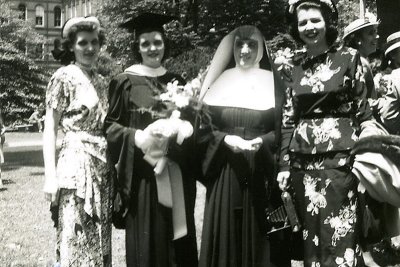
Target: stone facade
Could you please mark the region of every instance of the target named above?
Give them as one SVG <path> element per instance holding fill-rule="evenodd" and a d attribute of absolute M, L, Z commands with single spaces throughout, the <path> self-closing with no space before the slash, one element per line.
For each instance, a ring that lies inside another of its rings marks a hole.
<path fill-rule="evenodd" d="M 61 30 L 65 21 L 72 17 L 94 15 L 103 3 L 103 0 L 23 0 L 11 0 L 12 5 L 12 9 L 21 11 L 21 18 L 29 21 L 34 25 L 34 29 L 40 34 L 45 36 L 46 42 L 36 47 L 29 47 L 29 53 L 34 53 L 38 61 L 46 64 L 54 65 L 54 61 L 51 52 L 54 48 L 54 43 L 55 39 L 61 39 Z"/>

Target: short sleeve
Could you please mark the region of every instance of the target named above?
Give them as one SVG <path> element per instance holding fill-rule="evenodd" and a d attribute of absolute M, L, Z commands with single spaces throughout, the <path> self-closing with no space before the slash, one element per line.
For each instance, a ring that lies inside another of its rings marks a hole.
<path fill-rule="evenodd" d="M 47 87 L 46 96 L 46 107 L 56 110 L 61 113 L 68 107 L 68 87 L 67 76 L 63 70 L 59 69 L 54 73 L 49 82 Z"/>

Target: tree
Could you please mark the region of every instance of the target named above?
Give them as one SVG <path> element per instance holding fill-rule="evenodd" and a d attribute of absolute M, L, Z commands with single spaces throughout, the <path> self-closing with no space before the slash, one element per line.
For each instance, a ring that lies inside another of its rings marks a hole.
<path fill-rule="evenodd" d="M 197 71 L 206 67 L 217 45 L 223 36 L 238 25 L 247 24 L 257 25 L 267 38 L 271 38 L 280 32 L 285 32 L 286 26 L 282 23 L 285 2 L 281 0 L 220 0 L 216 1 L 208 0 L 201 1 L 195 0 L 171 0 L 149 1 L 118 0 L 114 1 L 107 1 L 98 14 L 103 25 L 107 25 L 106 29 L 108 38 L 107 51 L 117 60 L 120 65 L 124 67 L 135 62 L 131 50 L 133 42 L 133 36 L 122 29 L 117 28 L 119 24 L 135 13 L 149 11 L 175 15 L 180 18 L 181 23 L 170 23 L 166 29 L 166 35 L 171 41 L 172 58 L 165 63 L 168 69 L 177 73 L 186 73 L 190 79 L 197 75 Z"/>
<path fill-rule="evenodd" d="M 35 63 L 33 59 L 29 58 L 25 53 L 26 46 L 38 44 L 42 42 L 42 37 L 33 30 L 31 25 L 27 22 L 18 18 L 19 14 L 10 8 L 10 1 L 0 0 L 0 102 L 6 124 L 24 121 L 37 106 L 43 101 L 45 93 L 45 85 L 49 77 L 49 73 Z"/>

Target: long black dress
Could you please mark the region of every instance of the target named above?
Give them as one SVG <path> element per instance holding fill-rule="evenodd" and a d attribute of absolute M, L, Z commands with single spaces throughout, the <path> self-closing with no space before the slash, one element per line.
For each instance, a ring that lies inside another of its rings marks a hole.
<path fill-rule="evenodd" d="M 187 162 L 190 158 L 183 152 L 176 149 L 185 150 L 185 141 L 182 148 L 169 149 L 175 151 L 173 160 L 178 163 L 182 171 L 187 222 L 188 235 L 173 242 L 173 233 L 171 209 L 163 206 L 158 202 L 157 189 L 153 168 L 144 160 L 142 151 L 135 146 L 134 138 L 136 129 L 143 129 L 154 120 L 151 115 L 146 109 L 154 105 L 154 96 L 163 92 L 163 89 L 167 83 L 180 77 L 169 73 L 158 77 L 148 77 L 122 73 L 112 80 L 110 84 L 109 98 L 110 106 L 105 125 L 106 134 L 112 160 L 114 164 L 118 163 L 117 168 L 118 175 L 117 188 L 121 195 L 123 206 L 127 206 L 129 210 L 124 222 L 126 230 L 126 252 L 127 266 L 158 266 L 162 267 L 175 266 L 197 266 L 197 254 L 193 213 L 195 197 L 195 182 L 190 173 L 190 169 Z"/>
<path fill-rule="evenodd" d="M 256 266 L 272 266 L 270 262 L 270 245 L 267 236 L 265 209 L 268 205 L 267 192 L 271 188 L 274 170 L 275 125 L 276 121 L 274 108 L 266 110 L 254 110 L 245 108 L 216 106 L 209 106 L 213 128 L 208 138 L 203 136 L 198 138 L 200 144 L 205 145 L 205 155 L 202 163 L 203 181 L 207 188 L 206 204 L 199 265 L 204 267 L 221 266 L 233 267 Z M 225 135 L 236 135 L 248 140 L 258 137 L 263 138 L 263 145 L 258 152 L 233 153 L 223 142 Z"/>

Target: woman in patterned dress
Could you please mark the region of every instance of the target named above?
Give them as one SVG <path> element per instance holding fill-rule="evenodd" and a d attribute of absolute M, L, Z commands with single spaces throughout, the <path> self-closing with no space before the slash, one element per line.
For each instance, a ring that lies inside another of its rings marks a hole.
<path fill-rule="evenodd" d="M 356 141 L 375 126 L 370 108 L 366 96 L 366 86 L 360 56 L 356 50 L 335 45 L 337 34 L 337 9 L 331 0 L 292 0 L 287 14 L 291 25 L 291 35 L 298 41 L 305 45 L 305 49 L 292 57 L 292 66 L 287 66 L 282 73 L 286 82 L 286 90 L 282 118 L 282 135 L 280 163 L 280 171 L 277 178 L 281 189 L 286 189 L 290 182 L 294 190 L 297 208 L 303 228 L 302 230 L 304 263 L 306 267 L 359 266 L 363 264 L 359 246 L 359 227 L 357 190 L 358 180 L 352 173 L 348 155 Z"/>
<path fill-rule="evenodd" d="M 96 17 L 80 18 L 69 19 L 65 24 L 63 30 L 63 36 L 67 38 L 64 44 L 65 55 L 72 63 L 58 69 L 51 78 L 46 93 L 46 111 L 43 149 L 45 168 L 45 179 L 44 191 L 47 199 L 52 202 L 53 217 L 57 231 L 56 262 L 62 266 L 111 266 L 111 169 L 106 161 L 106 140 L 102 132 L 103 123 L 107 110 L 107 84 L 102 76 L 98 74 L 94 68 L 101 46 L 104 42 L 105 38 L 99 22 Z M 59 125 L 64 133 L 64 137 L 58 157 L 57 168 L 55 159 L 57 134 Z"/>

